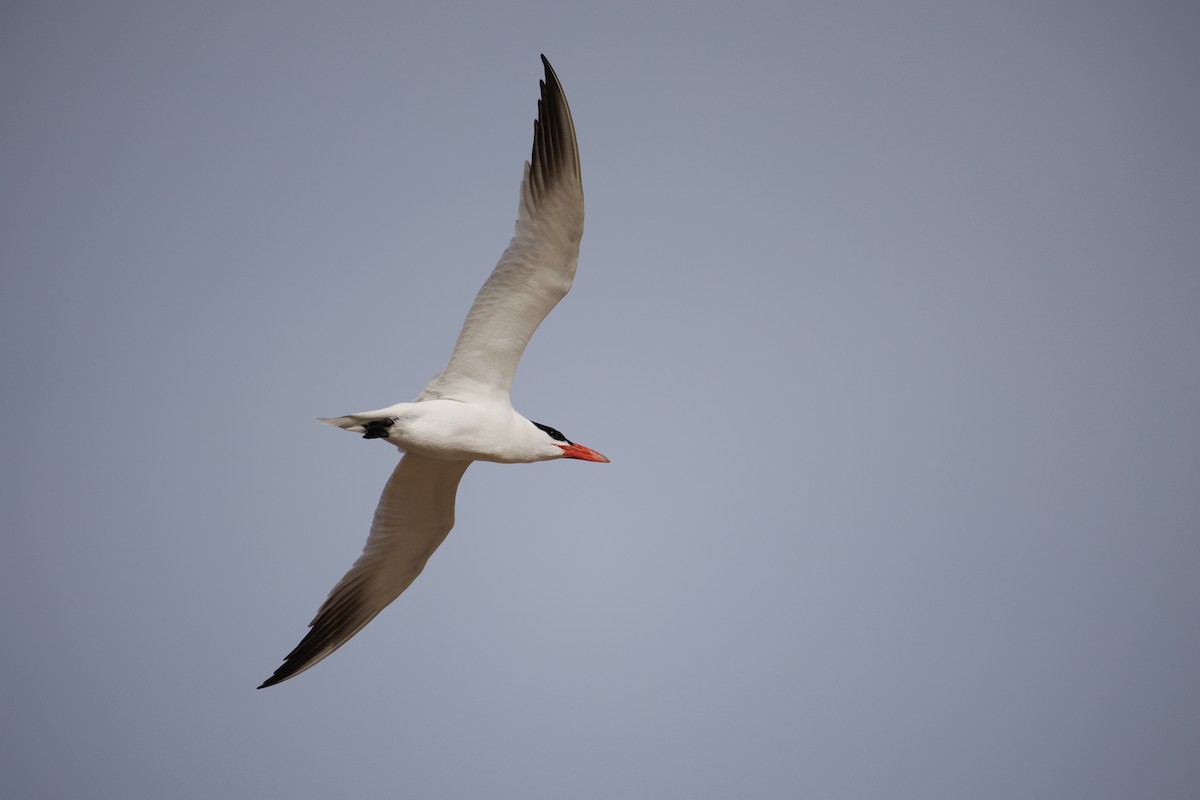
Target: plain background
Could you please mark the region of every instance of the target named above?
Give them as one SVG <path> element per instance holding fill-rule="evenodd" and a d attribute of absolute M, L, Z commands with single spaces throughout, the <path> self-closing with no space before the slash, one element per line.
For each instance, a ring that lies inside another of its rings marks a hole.
<path fill-rule="evenodd" d="M 1191 2 L 929 2 L 633 3 L 5 2 L 0 9 L 0 352 L 3 356 L 0 596 L 0 780 L 5 797 L 215 798 L 1196 798 L 1200 782 L 1200 15 Z M 256 693 L 358 552 L 396 452 L 313 421 L 412 398 L 445 361 L 471 299 L 511 235 L 523 158 L 528 158 L 542 51 L 557 68 L 575 113 L 589 215 L 576 287 L 533 339 L 516 382 L 517 409 L 612 457 L 613 464 L 476 465 L 465 475 L 454 532 L 415 586 L 341 651 L 299 679 Z"/>

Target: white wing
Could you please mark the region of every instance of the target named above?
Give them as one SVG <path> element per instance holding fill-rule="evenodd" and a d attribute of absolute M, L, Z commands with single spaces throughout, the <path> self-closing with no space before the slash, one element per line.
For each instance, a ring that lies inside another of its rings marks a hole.
<path fill-rule="evenodd" d="M 351 638 L 406 589 L 422 571 L 429 558 L 453 527 L 456 491 L 462 476 L 471 462 L 430 459 L 409 453 L 402 458 L 385 487 L 375 514 L 370 534 L 361 556 L 331 592 L 311 623 L 309 631 L 276 672 L 258 688 L 274 685 L 314 666 Z"/>
<path fill-rule="evenodd" d="M 537 326 L 570 289 L 576 269 L 584 221 L 584 205 L 577 144 L 572 118 L 563 90 L 549 62 L 542 56 L 545 72 L 535 125 L 531 162 L 526 163 L 520 195 L 519 213 L 514 237 L 492 273 L 479 292 L 467 316 L 448 365 L 424 390 L 417 400 L 441 397 L 471 401 L 502 395 L 506 403 L 519 360 Z"/>

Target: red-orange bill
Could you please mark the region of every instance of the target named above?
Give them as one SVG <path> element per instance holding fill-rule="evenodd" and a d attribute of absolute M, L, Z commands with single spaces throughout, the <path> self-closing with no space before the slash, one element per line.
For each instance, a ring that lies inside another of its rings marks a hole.
<path fill-rule="evenodd" d="M 557 445 L 563 450 L 564 457 L 596 462 L 608 463 L 611 460 L 601 454 L 582 445 L 573 443 Z"/>

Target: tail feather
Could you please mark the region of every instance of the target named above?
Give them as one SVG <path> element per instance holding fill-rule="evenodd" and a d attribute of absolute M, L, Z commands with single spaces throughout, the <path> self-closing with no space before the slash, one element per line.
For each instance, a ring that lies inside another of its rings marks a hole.
<path fill-rule="evenodd" d="M 363 434 L 369 434 L 390 428 L 391 424 L 404 412 L 405 404 L 400 404 L 391 407 L 333 418 L 318 418 L 322 422 L 352 432 Z M 380 438 L 377 434 L 367 438 Z"/>
<path fill-rule="evenodd" d="M 344 429 L 351 432 L 360 433 L 365 433 L 364 423 L 373 417 L 360 414 L 354 414 L 335 418 L 318 418 L 320 422 Z"/>

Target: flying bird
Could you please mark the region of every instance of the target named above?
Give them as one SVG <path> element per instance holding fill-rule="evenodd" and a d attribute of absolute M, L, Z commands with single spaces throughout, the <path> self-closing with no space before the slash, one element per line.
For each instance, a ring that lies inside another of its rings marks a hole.
<path fill-rule="evenodd" d="M 279 683 L 314 666 L 354 636 L 414 581 L 453 526 L 456 493 L 461 478 L 472 461 L 525 463 L 565 458 L 608 463 L 606 456 L 570 440 L 553 427 L 530 421 L 512 409 L 510 391 L 518 362 L 535 329 L 570 289 L 576 269 L 584 224 L 584 202 L 575 130 L 567 100 L 553 68 L 543 54 L 544 71 L 530 161 L 525 164 L 515 234 L 469 310 L 449 362 L 413 402 L 321 421 L 372 439 L 386 439 L 404 453 L 383 490 L 363 552 L 322 604 L 303 639 L 259 689 Z"/>

